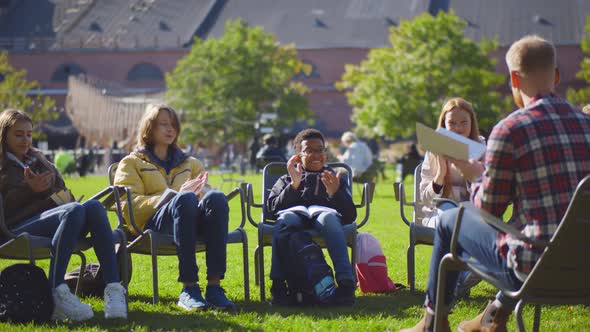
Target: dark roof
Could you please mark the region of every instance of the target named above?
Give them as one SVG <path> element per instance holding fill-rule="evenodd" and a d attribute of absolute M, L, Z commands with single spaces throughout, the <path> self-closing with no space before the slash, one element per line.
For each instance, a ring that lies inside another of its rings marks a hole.
<path fill-rule="evenodd" d="M 8 5 L 6 13 L 0 16 L 0 38 L 9 37 L 52 37 L 55 35 L 52 23 L 55 9 L 54 1 L 44 0 L 11 0 Z"/>
<path fill-rule="evenodd" d="M 86 48 L 118 47 L 123 48 L 167 48 L 182 47 L 190 44 L 196 33 L 216 7 L 220 0 L 126 0 L 12 0 L 5 14 L 0 14 L 0 38 L 37 39 L 43 38 L 45 47 L 62 48 L 79 48 L 81 44 Z M 19 45 L 3 40 L 0 46 L 16 49 L 30 49 L 27 45 Z"/>
<path fill-rule="evenodd" d="M 555 45 L 579 45 L 583 34 L 586 18 L 590 13 L 590 1 L 585 0 L 457 0 L 450 0 L 450 9 L 454 10 L 455 14 L 469 22 L 465 32 L 466 36 L 478 41 L 484 36 L 497 38 L 500 45 L 506 46 L 527 34 L 537 34 L 552 41 Z"/>
<path fill-rule="evenodd" d="M 117 47 L 133 47 L 137 41 L 139 47 L 179 47 L 191 42 L 193 36 L 216 2 L 215 0 L 167 0 L 163 1 L 149 0 L 122 1 L 118 0 L 100 0 L 70 29 L 60 34 L 62 38 L 77 40 L 81 38 L 89 39 L 105 37 L 109 39 L 117 38 Z"/>
<path fill-rule="evenodd" d="M 280 43 L 296 43 L 298 49 L 353 47 L 358 48 L 368 48 L 384 46 L 388 44 L 389 27 L 399 24 L 400 19 L 410 19 L 419 14 L 428 10 L 428 0 L 321 0 L 228 0 L 207 36 L 217 38 L 223 34 L 226 20 L 241 17 L 245 22 L 255 26 L 262 26 L 266 32 L 276 35 Z"/>
<path fill-rule="evenodd" d="M 10 0 L 7 8 L 0 8 L 0 48 L 15 49 L 52 48 L 111 48 L 161 48 L 189 46 L 193 37 L 220 37 L 223 33 L 226 20 L 240 17 L 251 25 L 263 27 L 266 31 L 275 35 L 281 43 L 295 43 L 299 49 L 336 48 L 344 47 L 363 48 L 374 48 L 388 45 L 389 27 L 398 25 L 401 19 L 411 19 L 421 13 L 449 8 L 469 23 L 465 33 L 467 37 L 479 40 L 484 36 L 497 37 L 500 45 L 506 45 L 528 33 L 539 34 L 551 40 L 557 45 L 579 45 L 584 28 L 586 17 L 590 12 L 590 0 L 328 0 Z M 29 38 L 45 38 L 35 42 Z M 7 41 L 7 37 L 20 39 Z"/>

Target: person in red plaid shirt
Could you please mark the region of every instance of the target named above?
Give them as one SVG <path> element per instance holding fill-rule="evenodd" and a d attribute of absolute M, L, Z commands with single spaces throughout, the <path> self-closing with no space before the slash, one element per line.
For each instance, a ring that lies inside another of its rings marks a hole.
<path fill-rule="evenodd" d="M 513 44 L 507 52 L 506 59 L 509 70 L 513 98 L 519 109 L 502 120 L 493 128 L 488 141 L 484 162 L 452 160 L 455 165 L 471 183 L 472 189 L 471 200 L 475 206 L 501 218 L 509 204 L 513 204 L 513 213 L 508 223 L 520 230 L 523 235 L 548 242 L 562 218 L 577 185 L 590 171 L 590 117 L 555 95 L 553 90 L 559 81 L 559 72 L 556 66 L 555 48 L 551 43 L 537 36 L 526 36 Z M 518 289 L 539 258 L 542 251 L 501 232 L 478 219 L 477 212 L 465 210 L 458 240 L 459 252 L 463 257 L 471 257 L 478 261 L 483 271 L 494 275 L 514 290 Z M 444 212 L 435 235 L 426 300 L 426 312 L 423 319 L 414 327 L 403 331 L 432 331 L 434 323 L 434 309 L 436 301 L 438 267 L 443 256 L 450 251 L 450 244 L 458 209 Z M 472 320 L 462 322 L 459 326 L 459 331 L 506 331 L 506 323 L 516 303 L 499 292 L 494 301 L 489 303 L 484 312 Z M 445 306 L 450 307 L 453 301 L 453 287 L 446 287 Z M 447 276 L 449 284 L 456 283 L 458 272 L 449 272 Z M 445 316 L 445 330 L 450 331 L 448 320 Z"/>

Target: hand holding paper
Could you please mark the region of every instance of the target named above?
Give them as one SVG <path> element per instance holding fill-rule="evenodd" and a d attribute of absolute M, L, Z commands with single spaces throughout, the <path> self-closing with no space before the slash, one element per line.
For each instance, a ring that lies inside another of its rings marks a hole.
<path fill-rule="evenodd" d="M 455 159 L 467 161 L 470 160 L 479 160 L 483 155 L 485 151 L 485 145 L 462 136 L 446 129 L 442 128 L 437 129 L 436 131 L 420 123 L 416 123 L 416 131 L 418 142 L 424 149 L 438 155 L 448 156 Z"/>

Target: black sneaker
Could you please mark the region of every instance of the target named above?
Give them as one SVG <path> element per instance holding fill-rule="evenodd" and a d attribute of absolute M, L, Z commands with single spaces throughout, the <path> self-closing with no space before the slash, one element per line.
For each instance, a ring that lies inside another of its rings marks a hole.
<path fill-rule="evenodd" d="M 273 280 L 271 287 L 271 297 L 270 304 L 272 305 L 287 306 L 291 304 L 291 300 L 285 280 Z"/>
<path fill-rule="evenodd" d="M 353 280 L 341 280 L 337 282 L 338 286 L 336 289 L 336 292 L 333 303 L 336 305 L 351 306 L 355 304 L 355 286 Z"/>

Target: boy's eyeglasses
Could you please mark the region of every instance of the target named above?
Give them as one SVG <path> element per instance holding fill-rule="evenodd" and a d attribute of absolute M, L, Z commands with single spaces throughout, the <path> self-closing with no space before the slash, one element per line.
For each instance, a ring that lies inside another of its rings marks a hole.
<path fill-rule="evenodd" d="M 325 148 L 321 149 L 307 149 L 303 151 L 301 151 L 301 155 L 306 156 L 311 156 L 309 155 L 315 154 L 317 155 L 326 153 L 328 150 Z"/>

